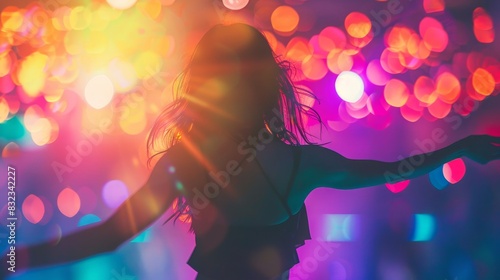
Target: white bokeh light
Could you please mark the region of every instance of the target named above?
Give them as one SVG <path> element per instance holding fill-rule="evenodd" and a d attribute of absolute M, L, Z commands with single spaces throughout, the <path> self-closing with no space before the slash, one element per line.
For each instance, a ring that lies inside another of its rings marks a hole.
<path fill-rule="evenodd" d="M 227 8 L 233 10 L 238 10 L 242 9 L 247 6 L 247 5 L 249 2 L 249 0 L 223 0 L 223 5 Z"/>
<path fill-rule="evenodd" d="M 112 81 L 105 75 L 98 75 L 90 79 L 85 88 L 84 96 L 87 103 L 92 107 L 96 109 L 100 109 L 104 107 L 109 104 L 113 97 L 114 93 L 114 87 Z"/>
<path fill-rule="evenodd" d="M 137 1 L 138 0 L 107 0 L 107 3 L 114 8 L 121 10 L 124 10 L 129 8 L 133 6 Z"/>
<path fill-rule="evenodd" d="M 357 73 L 350 71 L 345 71 L 340 73 L 336 80 L 335 84 L 335 88 L 339 97 L 343 100 L 347 102 L 354 103 L 361 99 L 363 95 L 364 91 L 364 84 L 362 79 Z"/>

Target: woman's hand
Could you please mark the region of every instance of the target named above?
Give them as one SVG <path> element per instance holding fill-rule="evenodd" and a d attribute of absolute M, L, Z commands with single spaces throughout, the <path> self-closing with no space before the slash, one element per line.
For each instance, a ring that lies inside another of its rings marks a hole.
<path fill-rule="evenodd" d="M 469 158 L 481 164 L 486 164 L 490 161 L 500 159 L 500 137 L 498 137 L 487 135 L 471 135 L 461 140 L 461 144 L 465 150 L 465 155 Z"/>

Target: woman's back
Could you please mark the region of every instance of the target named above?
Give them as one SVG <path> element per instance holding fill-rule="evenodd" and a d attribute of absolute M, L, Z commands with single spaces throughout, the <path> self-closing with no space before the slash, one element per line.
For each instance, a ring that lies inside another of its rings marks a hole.
<path fill-rule="evenodd" d="M 199 165 L 198 172 L 207 174 L 205 184 L 198 186 L 185 186 L 192 197 L 187 196 L 190 207 L 193 211 L 193 228 L 196 235 L 196 246 L 188 262 L 201 276 L 213 279 L 274 279 L 285 273 L 299 261 L 296 248 L 304 244 L 305 240 L 310 239 L 306 210 L 303 201 L 296 200 L 297 194 L 293 195 L 294 199 L 290 199 L 300 161 L 300 147 L 287 145 L 279 141 L 264 141 L 250 144 L 251 138 L 240 141 L 225 139 L 208 138 L 209 145 L 200 144 L 200 150 L 210 164 L 206 166 Z"/>
<path fill-rule="evenodd" d="M 186 186 L 189 194 L 187 198 L 192 209 L 201 213 L 206 212 L 213 207 L 217 208 L 218 215 L 226 222 L 231 225 L 254 226 L 261 226 L 272 225 L 281 223 L 289 218 L 288 209 L 293 215 L 300 211 L 306 194 L 301 195 L 295 180 L 300 166 L 300 160 L 293 152 L 301 147 L 288 145 L 276 139 L 264 139 L 253 141 L 258 137 L 250 137 L 239 141 L 225 137 L 218 136 L 206 139 L 202 143 L 192 145 L 191 149 L 198 149 L 205 159 L 206 165 L 198 162 L 198 166 L 194 167 L 202 180 L 196 180 L 196 185 Z"/>

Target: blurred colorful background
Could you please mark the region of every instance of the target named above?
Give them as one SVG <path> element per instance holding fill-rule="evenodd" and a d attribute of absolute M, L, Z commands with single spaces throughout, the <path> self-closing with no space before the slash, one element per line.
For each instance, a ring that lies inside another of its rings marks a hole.
<path fill-rule="evenodd" d="M 216 23 L 246 22 L 262 30 L 277 55 L 296 64 L 294 81 L 318 95 L 319 102 L 309 99 L 302 100 L 319 112 L 324 122 L 320 142 L 329 142 L 326 146 L 350 158 L 366 158 L 390 161 L 440 148 L 471 134 L 490 134 L 500 136 L 500 43 L 497 32 L 500 28 L 500 1 L 474 0 L 334 0 L 47 0 L 37 1 L 22 0 L 0 2 L 0 137 L 1 222 L 7 224 L 7 167 L 16 167 L 17 244 L 32 244 L 65 235 L 89 224 L 107 219 L 117 207 L 147 179 L 150 169 L 147 165 L 146 138 L 158 112 L 170 101 L 174 79 L 180 73 L 200 36 Z M 500 279 L 500 161 L 480 165 L 467 159 L 457 159 L 420 178 L 395 184 L 353 191 L 317 189 L 306 200 L 313 239 L 298 250 L 302 262 L 292 269 L 290 279 Z M 187 222 L 161 226 L 171 209 L 158 222 L 113 253 L 98 256 L 74 263 L 17 273 L 10 279 L 122 279 L 193 279 L 195 273 L 186 263 L 195 243 Z M 0 236 L 2 252 L 7 246 L 8 228 L 2 227 Z M 309 131 L 320 137 L 320 126 L 312 120 L 308 120 Z M 406 170 L 419 163 L 408 163 Z"/>

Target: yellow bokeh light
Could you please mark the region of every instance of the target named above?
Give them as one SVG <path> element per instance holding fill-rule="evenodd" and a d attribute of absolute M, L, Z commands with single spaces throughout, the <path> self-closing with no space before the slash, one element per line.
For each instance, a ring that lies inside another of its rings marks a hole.
<path fill-rule="evenodd" d="M 99 54 L 105 52 L 109 47 L 109 42 L 108 38 L 104 32 L 98 31 L 90 31 L 85 41 L 85 49 L 88 54 Z"/>
<path fill-rule="evenodd" d="M 4 122 L 7 118 L 9 114 L 10 109 L 8 104 L 4 97 L 0 97 L 0 123 Z"/>
<path fill-rule="evenodd" d="M 127 106 L 122 109 L 122 113 L 120 117 L 120 126 L 122 130 L 126 133 L 130 135 L 136 135 L 142 132 L 146 128 L 147 120 L 145 114 L 145 104 L 142 102 L 137 102 L 133 101 L 133 96 L 127 96 L 124 102 L 124 106 Z"/>
<path fill-rule="evenodd" d="M 1 15 L 2 31 L 17 31 L 23 24 L 23 15 L 17 7 L 9 6 L 2 11 Z"/>
<path fill-rule="evenodd" d="M 0 77 L 3 77 L 10 73 L 12 64 L 12 59 L 10 55 L 10 51 L 8 51 L 0 55 Z"/>
<path fill-rule="evenodd" d="M 134 68 L 137 74 L 138 78 L 143 79 L 148 78 L 158 73 L 163 65 L 161 57 L 157 53 L 150 51 L 146 51 L 139 54 L 134 61 Z"/>
<path fill-rule="evenodd" d="M 28 131 L 31 131 L 35 126 L 36 121 L 44 116 L 43 110 L 37 105 L 33 105 L 29 107 L 25 110 L 24 117 L 24 125 Z"/>
<path fill-rule="evenodd" d="M 18 74 L 18 80 L 23 89 L 29 97 L 35 97 L 39 95 L 40 91 L 44 86 L 45 81 L 46 77 L 46 69 L 45 69 L 48 58 L 47 56 L 38 52 L 34 52 L 23 60 L 20 67 Z"/>
<path fill-rule="evenodd" d="M 146 1 L 142 1 L 137 4 L 137 7 L 147 16 L 152 19 L 156 19 L 159 15 L 161 11 L 162 8 L 161 3 L 159 0 L 150 0 Z"/>
<path fill-rule="evenodd" d="M 75 30 L 83 30 L 89 26 L 92 20 L 92 14 L 90 10 L 89 9 L 82 6 L 77 6 L 71 10 L 71 13 L 69 19 L 71 28 Z"/>
<path fill-rule="evenodd" d="M 31 131 L 31 136 L 33 141 L 36 145 L 41 146 L 48 144 L 50 140 L 51 134 L 51 125 L 50 121 L 46 118 L 38 118 L 35 122 Z"/>
<path fill-rule="evenodd" d="M 82 31 L 75 31 L 71 30 L 66 33 L 64 39 L 64 46 L 68 54 L 75 55 L 81 54 L 83 52 L 85 43 L 83 39 L 83 35 Z"/>
<path fill-rule="evenodd" d="M 92 107 L 96 109 L 100 109 L 104 107 L 110 103 L 114 95 L 114 89 L 113 84 L 109 78 L 105 75 L 98 75 L 89 80 L 85 88 L 85 92 L 84 94 L 86 102 Z"/>
<path fill-rule="evenodd" d="M 116 9 L 107 5 L 101 5 L 97 10 L 95 14 L 102 19 L 108 21 L 114 20 L 120 17 L 122 13 L 122 10 Z"/>

